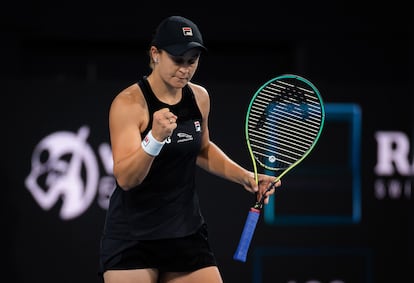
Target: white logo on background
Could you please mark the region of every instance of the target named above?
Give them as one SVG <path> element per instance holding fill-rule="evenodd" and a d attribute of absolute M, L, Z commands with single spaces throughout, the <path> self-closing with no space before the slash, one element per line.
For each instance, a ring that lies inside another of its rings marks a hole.
<path fill-rule="evenodd" d="M 405 133 L 401 132 L 384 132 L 380 131 L 375 134 L 378 146 L 377 157 L 377 163 L 375 168 L 375 172 L 379 175 L 386 176 L 390 176 L 394 174 L 394 173 L 398 173 L 403 176 L 414 176 L 414 164 L 412 156 L 410 158 L 410 142 L 408 137 Z"/>
<path fill-rule="evenodd" d="M 414 174 L 414 162 L 412 149 L 410 149 L 410 143 L 408 135 L 403 132 L 395 131 L 379 131 L 374 134 L 377 142 L 377 162 L 374 170 L 378 178 L 376 179 L 374 184 L 375 196 L 378 199 L 383 199 L 387 198 L 394 199 L 399 199 L 403 198 L 410 199 L 414 183 L 412 182 Z"/>
<path fill-rule="evenodd" d="M 98 201 L 101 207 L 107 208 L 108 202 L 108 195 L 114 190 L 114 180 L 111 175 L 112 171 L 112 162 L 111 151 L 108 144 L 102 144 L 99 148 L 99 152 L 104 168 L 108 175 L 100 178 L 99 169 L 99 165 L 95 153 L 87 141 L 89 134 L 89 128 L 86 126 L 80 128 L 77 133 L 63 131 L 52 133 L 41 140 L 35 148 L 32 155 L 31 170 L 25 181 L 26 187 L 40 206 L 45 210 L 49 210 L 61 200 L 62 205 L 60 209 L 59 215 L 61 219 L 66 220 L 76 218 L 89 208 L 97 193 L 99 186 L 99 196 Z"/>

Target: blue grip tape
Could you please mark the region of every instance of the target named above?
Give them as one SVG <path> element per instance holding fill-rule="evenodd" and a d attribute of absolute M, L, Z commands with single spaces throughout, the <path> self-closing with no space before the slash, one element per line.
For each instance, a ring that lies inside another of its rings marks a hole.
<path fill-rule="evenodd" d="M 244 262 L 246 261 L 247 254 L 256 226 L 257 223 L 260 215 L 260 211 L 256 209 L 251 209 L 248 214 L 242 234 L 240 239 L 239 244 L 233 257 L 234 260 L 236 260 Z"/>

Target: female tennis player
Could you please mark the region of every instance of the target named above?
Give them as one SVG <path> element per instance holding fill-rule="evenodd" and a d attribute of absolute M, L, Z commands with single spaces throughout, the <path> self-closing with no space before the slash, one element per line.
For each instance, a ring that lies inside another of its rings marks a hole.
<path fill-rule="evenodd" d="M 149 53 L 151 71 L 140 78 L 137 82 L 121 91 L 114 99 L 109 110 L 109 129 L 114 163 L 113 172 L 116 179 L 116 188 L 111 196 L 101 241 L 99 274 L 105 283 L 139 282 L 186 283 L 218 283 L 223 281 L 217 265 L 215 256 L 209 245 L 207 225 L 200 210 L 196 187 L 195 173 L 198 166 L 213 174 L 239 184 L 248 192 L 256 193 L 259 199 L 275 177 L 260 174 L 257 182 L 254 173 L 240 166 L 231 159 L 214 143 L 210 140 L 208 124 L 210 105 L 209 94 L 204 87 L 191 82 L 192 77 L 196 72 L 201 54 L 207 51 L 200 32 L 195 23 L 181 16 L 172 16 L 163 20 L 157 28 L 150 46 Z M 272 189 L 267 195 L 274 194 Z"/>

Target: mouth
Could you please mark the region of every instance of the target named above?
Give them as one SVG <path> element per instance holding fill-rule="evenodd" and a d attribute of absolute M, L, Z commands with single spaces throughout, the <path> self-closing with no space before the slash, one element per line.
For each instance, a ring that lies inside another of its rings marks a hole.
<path fill-rule="evenodd" d="M 178 81 L 182 83 L 187 83 L 189 80 L 189 78 L 181 78 L 177 77 Z"/>

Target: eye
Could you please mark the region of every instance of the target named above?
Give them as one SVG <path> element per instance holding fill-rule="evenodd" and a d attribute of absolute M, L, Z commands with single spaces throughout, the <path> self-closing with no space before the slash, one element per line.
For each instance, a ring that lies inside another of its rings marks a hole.
<path fill-rule="evenodd" d="M 174 63 L 178 65 L 182 65 L 186 64 L 191 65 L 195 64 L 198 58 L 198 56 L 188 58 L 184 57 L 174 56 L 170 56 L 170 57 Z"/>
<path fill-rule="evenodd" d="M 175 64 L 180 65 L 184 64 L 185 62 L 184 58 L 180 57 L 172 57 L 172 61 L 173 60 Z"/>

